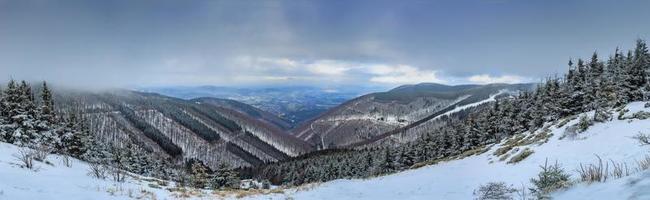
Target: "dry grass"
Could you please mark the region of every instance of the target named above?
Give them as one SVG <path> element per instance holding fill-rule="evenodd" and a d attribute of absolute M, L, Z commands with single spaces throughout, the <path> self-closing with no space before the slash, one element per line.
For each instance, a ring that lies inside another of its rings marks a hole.
<path fill-rule="evenodd" d="M 608 165 L 603 165 L 602 159 L 598 156 L 597 155 L 598 160 L 598 164 L 592 164 L 584 165 L 580 164 L 580 168 L 576 171 L 580 174 L 581 181 L 590 183 L 593 182 L 603 182 L 607 180 L 608 176 Z"/>
<path fill-rule="evenodd" d="M 640 171 L 646 170 L 650 169 L 650 156 L 646 155 L 642 160 L 636 162 L 638 168 L 636 168 Z"/>
<path fill-rule="evenodd" d="M 560 121 L 556 126 L 556 128 L 560 128 L 567 124 L 569 122 L 575 119 L 577 119 L 577 116 L 575 115 L 571 115 L 573 116 L 566 117 L 560 120 Z"/>
<path fill-rule="evenodd" d="M 218 197 L 218 199 L 224 199 L 229 197 L 233 197 L 238 199 L 253 196 L 259 195 L 278 194 L 284 194 L 287 188 L 283 187 L 279 187 L 271 189 L 234 189 L 218 190 L 214 190 L 211 195 Z M 296 190 L 305 190 L 312 189 L 318 185 L 310 184 L 308 185 L 296 187 Z"/>
<path fill-rule="evenodd" d="M 512 157 L 507 163 L 510 164 L 514 164 L 519 162 L 523 160 L 534 153 L 534 151 L 529 149 L 530 148 L 526 148 L 518 154 Z"/>
<path fill-rule="evenodd" d="M 504 161 L 505 160 L 517 151 L 518 147 L 525 146 L 533 144 L 542 144 L 548 142 L 549 138 L 553 135 L 548 127 L 544 127 L 539 133 L 527 135 L 520 134 L 508 140 L 499 148 L 493 153 L 494 156 L 498 156 L 500 161 Z M 522 152 L 514 157 L 513 159 L 524 159 L 533 152 L 527 148 L 530 152 Z M 508 163 L 512 162 L 512 158 Z M 518 157 L 523 156 L 525 157 Z"/>
<path fill-rule="evenodd" d="M 515 147 L 514 145 L 506 145 L 501 147 L 494 151 L 493 155 L 498 156 L 504 155 L 509 152 L 509 151 Z"/>
<path fill-rule="evenodd" d="M 457 155 L 457 159 L 462 159 L 471 156 L 475 155 L 479 155 L 488 151 L 489 149 L 489 148 L 485 146 L 482 146 L 475 148 L 471 150 L 466 151 L 461 154 L 458 157 Z"/>
<path fill-rule="evenodd" d="M 627 163 L 623 162 L 616 162 L 612 160 L 608 162 L 602 160 L 597 154 L 596 156 L 598 160 L 597 163 L 584 165 L 580 163 L 580 167 L 576 170 L 580 175 L 580 181 L 589 183 L 596 182 L 604 182 L 613 179 L 617 179 L 628 176 L 634 173 L 636 173 L 650 169 L 650 156 L 646 155 L 642 160 L 636 162 L 636 167 L 629 167 Z"/>

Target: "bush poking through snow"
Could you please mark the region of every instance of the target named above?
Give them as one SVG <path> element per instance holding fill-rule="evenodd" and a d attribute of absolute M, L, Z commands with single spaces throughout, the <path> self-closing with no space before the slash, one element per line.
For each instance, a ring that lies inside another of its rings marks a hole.
<path fill-rule="evenodd" d="M 517 191 L 518 190 L 510 186 L 503 182 L 491 182 L 484 185 L 481 185 L 478 189 L 473 192 L 476 200 L 513 200 L 514 196 Z"/>
<path fill-rule="evenodd" d="M 637 140 L 643 145 L 650 145 L 650 135 L 641 133 L 640 133 L 633 137 L 633 138 Z"/>
<path fill-rule="evenodd" d="M 105 169 L 110 173 L 108 174 L 112 177 L 113 181 L 118 182 L 123 182 L 127 179 L 126 178 L 127 173 L 123 170 L 118 168 L 112 167 L 108 168 Z"/>
<path fill-rule="evenodd" d="M 593 121 L 598 122 L 602 122 L 611 121 L 612 119 L 612 114 L 605 109 L 598 109 L 600 110 L 596 110 L 594 116 Z"/>
<path fill-rule="evenodd" d="M 593 121 L 589 119 L 586 115 L 582 115 L 584 116 L 581 116 L 578 123 L 577 124 L 577 129 L 578 133 L 581 133 L 585 131 L 589 128 L 589 126 L 593 125 Z"/>
<path fill-rule="evenodd" d="M 106 166 L 99 163 L 95 163 L 91 162 L 92 163 L 88 163 L 89 167 L 89 170 L 88 175 L 90 175 L 92 177 L 99 179 L 106 179 L 108 170 Z"/>
<path fill-rule="evenodd" d="M 16 157 L 18 161 L 19 160 L 21 167 L 32 169 L 34 168 L 34 162 L 33 164 L 34 156 L 32 150 L 27 148 L 20 148 L 17 155 L 14 155 L 15 159 Z"/>
<path fill-rule="evenodd" d="M 650 156 L 648 156 L 646 155 L 644 159 L 641 160 L 636 162 L 639 171 L 642 171 L 650 169 Z"/>
<path fill-rule="evenodd" d="M 644 120 L 650 118 L 650 112 L 640 111 L 635 113 L 634 113 L 632 117 L 634 119 Z"/>
<path fill-rule="evenodd" d="M 578 139 L 578 133 L 580 133 L 585 132 L 592 124 L 593 126 L 594 121 L 585 115 L 583 115 L 579 118 L 579 122 L 566 128 L 564 134 L 560 139 L 567 137 L 570 139 Z"/>
<path fill-rule="evenodd" d="M 62 154 L 61 160 L 62 164 L 67 167 L 72 167 L 72 159 L 71 161 L 70 156 L 64 154 L 63 156 Z"/>
<path fill-rule="evenodd" d="M 549 165 L 547 160 L 544 165 L 539 167 L 543 170 L 539 173 L 537 178 L 532 178 L 531 181 L 534 186 L 533 188 L 530 188 L 531 192 L 539 199 L 547 199 L 551 198 L 548 195 L 552 192 L 567 188 L 571 185 L 570 180 L 570 175 L 565 172 L 557 162 L 553 165 Z"/>
<path fill-rule="evenodd" d="M 530 148 L 526 148 L 518 154 L 510 159 L 507 163 L 510 164 L 514 164 L 519 162 L 523 160 L 529 156 L 534 153 L 534 151 L 529 149 Z"/>
<path fill-rule="evenodd" d="M 47 158 L 48 155 L 52 152 L 52 148 L 46 145 L 39 145 L 35 147 L 33 153 L 34 159 L 41 162 L 45 162 Z"/>
<path fill-rule="evenodd" d="M 602 159 L 599 156 L 595 155 L 598 159 L 598 164 L 594 164 L 584 165 L 580 164 L 580 168 L 576 171 L 580 174 L 581 181 L 589 183 L 596 182 L 603 182 L 607 180 L 608 178 L 608 166 L 607 164 L 603 165 Z"/>
<path fill-rule="evenodd" d="M 612 160 L 609 162 L 603 162 L 601 158 L 596 155 L 598 159 L 597 164 L 590 164 L 586 165 L 580 164 L 580 167 L 576 170 L 580 176 L 580 181 L 589 183 L 596 182 L 605 182 L 612 179 L 617 179 L 625 177 L 630 175 L 636 173 L 646 170 L 650 168 L 650 156 L 647 156 L 641 160 L 636 162 L 636 167 L 629 167 L 627 163 L 623 162 L 616 162 Z"/>

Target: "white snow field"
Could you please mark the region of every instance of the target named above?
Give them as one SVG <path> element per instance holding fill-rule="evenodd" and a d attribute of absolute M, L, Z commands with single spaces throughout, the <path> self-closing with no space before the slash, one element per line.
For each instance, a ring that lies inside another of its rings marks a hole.
<path fill-rule="evenodd" d="M 640 145 L 633 137 L 641 132 L 650 134 L 650 120 L 616 120 L 618 113 L 614 113 L 614 120 L 603 123 L 597 123 L 584 132 L 579 134 L 577 139 L 561 138 L 567 126 L 578 123 L 578 118 L 557 129 L 556 124 L 550 128 L 552 136 L 546 144 L 533 144 L 526 146 L 535 152 L 519 163 L 508 164 L 492 154 L 503 144 L 495 145 L 488 151 L 482 154 L 465 158 L 460 160 L 454 160 L 386 176 L 364 180 L 336 180 L 320 184 L 309 189 L 294 189 L 283 194 L 276 194 L 268 196 L 255 196 L 249 198 L 270 199 L 284 199 L 288 197 L 299 199 L 401 199 L 468 200 L 474 198 L 473 191 L 484 183 L 502 181 L 512 185 L 517 188 L 530 187 L 530 179 L 536 176 L 540 169 L 547 159 L 550 164 L 557 162 L 570 174 L 573 181 L 579 178 L 576 170 L 580 164 L 589 164 L 597 162 L 596 154 L 606 161 L 626 162 L 631 167 L 635 166 L 636 161 L 644 158 L 650 151 L 650 147 Z M 645 171 L 623 178 L 604 183 L 584 184 L 578 184 L 567 191 L 555 193 L 555 199 L 650 199 L 650 172 Z M 627 105 L 629 111 L 626 116 L 642 110 L 648 112 L 650 108 L 644 108 L 644 103 L 637 102 Z M 594 116 L 592 111 L 587 115 Z"/>
<path fill-rule="evenodd" d="M 487 152 L 477 155 L 381 177 L 362 180 L 339 180 L 284 190 L 284 194 L 273 194 L 243 197 L 249 199 L 382 199 L 419 199 L 462 200 L 473 199 L 473 191 L 481 185 L 490 182 L 502 181 L 517 187 L 530 187 L 530 179 L 539 172 L 539 167 L 547 160 L 552 163 L 559 162 L 575 181 L 578 177 L 576 170 L 580 164 L 588 164 L 597 162 L 596 154 L 606 161 L 626 162 L 630 167 L 650 153 L 650 147 L 641 145 L 632 137 L 640 133 L 650 133 L 650 120 L 627 119 L 623 120 L 616 119 L 618 113 L 614 113 L 614 120 L 604 123 L 597 123 L 573 139 L 568 137 L 561 139 L 567 126 L 577 123 L 578 119 L 572 120 L 560 128 L 555 125 L 549 126 L 552 134 L 547 143 L 536 143 L 516 148 L 520 149 L 529 148 L 535 152 L 519 163 L 507 164 L 508 159 L 501 161 L 493 153 L 504 144 L 493 145 Z M 21 168 L 18 159 L 14 157 L 20 151 L 17 146 L 0 142 L 0 200 L 51 199 L 180 199 L 164 188 L 153 188 L 149 186 L 150 182 L 140 176 L 141 180 L 129 179 L 124 183 L 118 183 L 108 180 L 99 180 L 88 176 L 88 164 L 74 159 L 71 168 L 63 165 L 61 156 L 51 155 L 47 158 L 53 165 L 36 162 L 36 170 Z M 566 191 L 562 191 L 553 195 L 555 199 L 650 199 L 650 171 L 642 171 L 623 178 L 592 184 L 579 183 Z M 650 112 L 650 108 L 644 108 L 643 103 L 637 102 L 628 105 L 627 117 L 639 111 Z M 212 195 L 205 195 L 201 197 L 190 197 L 194 199 L 216 199 L 224 197 Z"/>
<path fill-rule="evenodd" d="M 100 180 L 88 176 L 89 168 L 85 162 L 70 158 L 72 163 L 71 167 L 67 167 L 62 163 L 63 156 L 51 155 L 46 158 L 52 165 L 34 161 L 35 165 L 34 170 L 23 168 L 19 165 L 20 161 L 14 156 L 19 154 L 19 147 L 5 143 L 0 143 L 0 200 L 20 200 L 61 199 L 82 200 L 105 199 L 155 199 L 170 199 L 168 198 L 160 198 L 172 195 L 167 190 L 151 188 L 147 185 L 151 182 L 137 181 L 130 179 L 123 183 L 118 183 L 108 180 Z"/>

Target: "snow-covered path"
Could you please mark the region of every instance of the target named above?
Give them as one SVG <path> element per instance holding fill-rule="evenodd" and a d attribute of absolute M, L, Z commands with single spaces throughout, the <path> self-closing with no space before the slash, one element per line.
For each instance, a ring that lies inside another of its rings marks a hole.
<path fill-rule="evenodd" d="M 365 180 L 337 180 L 321 184 L 311 189 L 288 192 L 282 195 L 251 197 L 262 199 L 283 199 L 289 196 L 295 199 L 443 199 L 447 200 L 462 199 L 473 199 L 472 193 L 478 186 L 489 182 L 502 181 L 517 187 L 530 187 L 529 180 L 539 172 L 539 167 L 547 160 L 560 163 L 566 171 L 572 174 L 573 179 L 577 178 L 576 168 L 581 164 L 593 163 L 597 161 L 596 154 L 604 160 L 611 160 L 632 164 L 649 154 L 650 147 L 641 146 L 631 137 L 641 132 L 650 133 L 650 120 L 615 120 L 604 123 L 598 123 L 592 126 L 585 132 L 579 135 L 585 139 L 560 139 L 566 127 L 576 123 L 576 118 L 561 128 L 551 127 L 552 135 L 548 143 L 541 145 L 534 144 L 527 146 L 535 152 L 524 160 L 516 164 L 507 164 L 491 154 L 499 147 L 492 147 L 488 152 L 463 159 L 451 161 L 382 177 Z M 643 103 L 638 102 L 627 105 L 630 110 L 627 115 L 641 110 L 650 111 L 648 108 L 643 108 Z M 599 196 L 594 199 L 606 199 Z"/>

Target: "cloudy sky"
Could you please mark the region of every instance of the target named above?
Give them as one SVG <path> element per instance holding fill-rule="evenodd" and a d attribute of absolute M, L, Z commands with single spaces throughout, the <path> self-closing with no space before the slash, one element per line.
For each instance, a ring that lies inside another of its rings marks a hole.
<path fill-rule="evenodd" d="M 477 1 L 407 0 L 403 1 L 361 0 L 221 0 L 192 1 L 66 0 L 0 0 L 0 80 L 10 78 L 48 81 L 67 85 L 124 87 L 145 86 L 197 85 L 252 86 L 277 85 L 386 85 L 390 86 L 422 82 L 432 82 L 450 84 L 539 81 L 542 77 L 565 72 L 568 58 L 587 57 L 594 51 L 607 55 L 617 47 L 630 48 L 636 38 L 649 38 L 650 1 L 604 1 L 594 0 L 572 1 L 558 0 L 536 1 L 484 0 Z"/>

